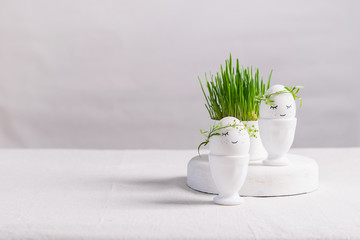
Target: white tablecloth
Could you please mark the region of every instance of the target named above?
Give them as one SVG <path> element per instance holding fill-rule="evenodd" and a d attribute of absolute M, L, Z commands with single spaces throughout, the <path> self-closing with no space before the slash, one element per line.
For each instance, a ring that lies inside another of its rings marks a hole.
<path fill-rule="evenodd" d="M 196 151 L 162 151 L 158 150 L 142 151 L 48 150 L 0 150 L 0 239 L 360 239 L 360 147 L 351 149 L 296 149 L 291 152 L 314 158 L 319 163 L 320 171 L 320 188 L 313 193 L 288 197 L 260 198 L 247 198 L 244 205 L 229 207 L 214 205 L 212 201 L 213 196 L 190 190 L 186 185 L 186 165 L 190 158 L 196 155 Z"/>

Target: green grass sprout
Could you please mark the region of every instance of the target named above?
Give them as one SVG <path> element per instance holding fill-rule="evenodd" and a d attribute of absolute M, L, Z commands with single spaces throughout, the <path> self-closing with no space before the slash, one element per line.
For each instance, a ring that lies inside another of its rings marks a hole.
<path fill-rule="evenodd" d="M 224 117 L 231 116 L 237 118 L 241 121 L 257 121 L 259 114 L 259 108 L 260 102 L 258 99 L 264 96 L 265 92 L 270 86 L 272 71 L 270 72 L 266 85 L 260 76 L 259 69 L 250 67 L 245 68 L 240 66 L 238 58 L 236 61 L 236 65 L 234 68 L 231 53 L 230 58 L 225 61 L 225 65 L 220 67 L 220 71 L 214 75 L 210 74 L 210 80 L 205 72 L 205 82 L 204 86 L 199 76 L 198 78 L 202 91 L 206 101 L 205 106 L 212 120 L 219 120 Z"/>

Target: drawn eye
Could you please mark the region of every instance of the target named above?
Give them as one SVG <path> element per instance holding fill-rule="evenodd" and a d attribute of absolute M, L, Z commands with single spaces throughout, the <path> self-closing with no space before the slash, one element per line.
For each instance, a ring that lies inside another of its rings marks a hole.
<path fill-rule="evenodd" d="M 222 133 L 222 136 L 226 136 L 230 134 L 227 132 L 226 133 Z"/>
<path fill-rule="evenodd" d="M 278 107 L 278 105 L 274 106 L 270 106 L 270 109 L 277 109 Z"/>
<path fill-rule="evenodd" d="M 287 109 L 291 108 L 292 106 L 293 105 L 288 105 L 290 106 L 286 105 Z"/>

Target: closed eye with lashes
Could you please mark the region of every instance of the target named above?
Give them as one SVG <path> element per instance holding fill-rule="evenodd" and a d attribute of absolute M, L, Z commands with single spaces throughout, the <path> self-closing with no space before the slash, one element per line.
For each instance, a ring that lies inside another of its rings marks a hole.
<path fill-rule="evenodd" d="M 227 131 L 226 133 L 222 133 L 222 136 L 228 136 L 229 134 Z"/>
<path fill-rule="evenodd" d="M 270 106 L 270 109 L 277 109 L 278 107 L 278 105 L 274 106 Z"/>
<path fill-rule="evenodd" d="M 291 108 L 292 106 L 293 105 L 288 105 L 290 106 L 286 105 L 287 109 Z"/>

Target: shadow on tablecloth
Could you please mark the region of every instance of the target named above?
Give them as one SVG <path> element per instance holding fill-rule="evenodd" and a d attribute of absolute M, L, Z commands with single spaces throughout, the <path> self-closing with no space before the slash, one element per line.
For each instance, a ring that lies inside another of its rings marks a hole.
<path fill-rule="evenodd" d="M 186 181 L 186 176 L 178 176 L 180 177 L 158 178 L 157 179 L 151 178 L 148 179 L 146 178 L 128 179 L 120 181 L 119 182 L 120 185 L 125 188 L 131 187 L 134 196 L 137 192 L 145 197 L 141 199 L 132 199 L 140 202 L 152 205 L 166 205 L 179 206 L 183 205 L 187 206 L 194 205 L 202 205 L 213 204 L 212 201 L 213 195 L 206 194 L 195 191 L 188 187 Z"/>

